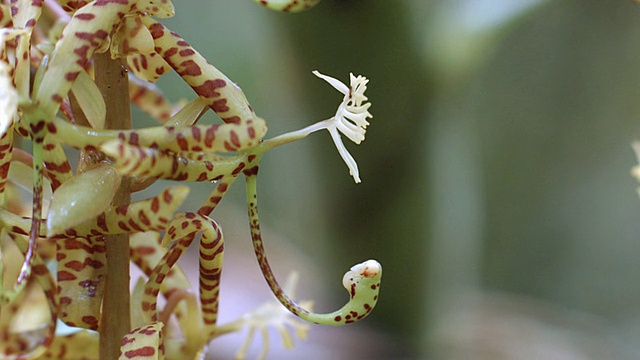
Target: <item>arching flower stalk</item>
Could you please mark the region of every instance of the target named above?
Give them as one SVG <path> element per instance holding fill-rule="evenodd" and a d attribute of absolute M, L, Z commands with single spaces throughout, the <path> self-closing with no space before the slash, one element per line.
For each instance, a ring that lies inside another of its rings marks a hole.
<path fill-rule="evenodd" d="M 154 19 L 173 16 L 173 4 L 168 0 L 110 0 L 76 1 L 47 1 L 44 20 L 41 1 L 12 1 L 10 6 L 0 4 L 0 154 L 0 280 L 0 301 L 0 357 L 8 359 L 97 359 L 105 288 L 104 283 L 109 274 L 105 249 L 113 235 L 130 234 L 130 258 L 147 276 L 138 282 L 131 301 L 131 330 L 121 341 L 120 359 L 191 359 L 200 357 L 212 338 L 248 328 L 249 337 L 237 355 L 243 358 L 256 330 L 263 334 L 263 357 L 268 348 L 267 327 L 279 329 L 286 347 L 292 344 L 287 326 L 293 327 L 302 339 L 308 327 L 291 318 L 291 314 L 318 324 L 339 325 L 354 322 L 368 316 L 377 302 L 382 266 L 372 259 L 352 267 L 342 281 L 350 300 L 338 311 L 326 314 L 312 313 L 309 303 L 295 304 L 288 286 L 281 288 L 271 271 L 263 245 L 257 209 L 257 176 L 261 157 L 272 148 L 303 138 L 319 129 L 327 129 L 356 182 L 360 182 L 358 167 L 342 142 L 340 132 L 358 145 L 364 138 L 370 106 L 364 94 L 368 79 L 351 75 L 349 85 L 314 71 L 345 96 L 334 116 L 301 130 L 264 140 L 267 121 L 257 116 L 240 88 L 204 58 L 187 41 Z M 245 177 L 251 236 L 260 269 L 283 309 L 269 303 L 228 324 L 217 324 L 220 279 L 222 275 L 224 244 L 221 227 L 209 216 L 241 174 Z M 160 126 L 131 130 L 108 130 L 105 101 L 95 82 L 94 54 L 107 52 L 126 63 L 130 78 L 128 98 L 160 122 Z M 119 205 L 113 202 L 123 176 L 131 178 L 131 192 L 143 189 L 158 179 L 216 182 L 213 191 L 196 211 L 174 214 L 189 193 L 187 186 L 171 186 L 145 200 Z M 176 109 L 152 83 L 172 69 L 193 89 L 197 97 Z M 199 282 L 197 296 L 176 262 L 199 235 Z M 274 10 L 293 12 L 309 9 L 320 0 L 266 0 L 256 2 Z M 61 145 L 76 147 L 82 154 L 81 167 L 74 174 Z M 14 132 L 32 141 L 31 155 L 14 147 Z M 198 124 L 201 115 L 210 108 L 222 119 L 222 123 Z M 27 311 L 31 314 L 29 324 L 17 324 Z M 167 300 L 163 307 L 158 306 L 159 295 Z M 67 329 L 58 328 L 58 319 Z"/>

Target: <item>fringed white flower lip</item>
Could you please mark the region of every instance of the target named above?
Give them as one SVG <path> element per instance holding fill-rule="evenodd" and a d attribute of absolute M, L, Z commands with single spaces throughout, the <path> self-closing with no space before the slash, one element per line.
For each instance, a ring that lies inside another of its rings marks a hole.
<path fill-rule="evenodd" d="M 356 183 L 361 182 L 356 161 L 346 149 L 343 143 L 339 131 L 356 144 L 360 144 L 365 138 L 366 129 L 369 124 L 367 118 L 373 117 L 368 110 L 371 105 L 364 93 L 367 88 L 368 79 L 361 75 L 355 76 L 351 73 L 350 76 L 350 87 L 334 78 L 323 74 L 313 70 L 313 74 L 327 82 L 344 95 L 343 101 L 339 106 L 334 116 L 327 120 L 315 124 L 317 127 L 314 131 L 325 127 L 330 133 L 333 140 L 341 156 L 347 165 Z"/>

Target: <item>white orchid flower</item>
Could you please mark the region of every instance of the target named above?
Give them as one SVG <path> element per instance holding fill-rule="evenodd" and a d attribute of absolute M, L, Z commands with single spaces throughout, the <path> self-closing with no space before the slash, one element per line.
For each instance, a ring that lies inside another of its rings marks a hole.
<path fill-rule="evenodd" d="M 284 134 L 265 141 L 261 145 L 260 153 L 277 146 L 301 139 L 316 131 L 324 129 L 328 130 L 341 156 L 347 165 L 356 183 L 361 182 L 356 161 L 346 149 L 339 134 L 342 133 L 355 143 L 360 144 L 365 138 L 366 129 L 369 123 L 366 119 L 374 117 L 367 111 L 371 105 L 364 93 L 367 88 L 368 79 L 363 76 L 350 74 L 350 85 L 348 86 L 335 78 L 313 71 L 315 75 L 326 81 L 344 95 L 343 99 L 334 116 L 326 120 L 318 122 L 300 130 Z"/>
<path fill-rule="evenodd" d="M 350 85 L 349 87 L 335 78 L 324 75 L 314 70 L 313 74 L 326 81 L 337 90 L 345 95 L 335 114 L 332 118 L 318 123 L 311 127 L 317 127 L 314 131 L 325 127 L 329 132 L 341 156 L 347 165 L 356 183 L 361 182 L 356 161 L 346 149 L 343 143 L 339 131 L 356 144 L 360 144 L 365 138 L 366 129 L 369 124 L 366 118 L 373 118 L 368 109 L 372 104 L 365 101 L 368 100 L 364 93 L 367 87 L 368 79 L 360 75 L 357 77 L 350 73 Z"/>

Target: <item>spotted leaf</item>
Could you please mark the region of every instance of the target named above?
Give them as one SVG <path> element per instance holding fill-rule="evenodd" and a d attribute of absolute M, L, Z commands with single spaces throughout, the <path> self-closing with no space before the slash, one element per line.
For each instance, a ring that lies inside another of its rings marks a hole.
<path fill-rule="evenodd" d="M 68 325 L 93 330 L 98 330 L 98 325 L 107 272 L 106 263 L 106 248 L 103 237 L 93 237 L 91 238 L 66 238 L 57 240 L 58 252 L 57 256 L 58 264 L 57 280 L 60 294 L 60 319 Z"/>
<path fill-rule="evenodd" d="M 81 223 L 69 228 L 57 235 L 51 234 L 52 237 L 83 237 L 142 232 L 152 230 L 158 231 L 165 230 L 169 225 L 170 220 L 173 214 L 183 202 L 189 193 L 189 188 L 185 186 L 173 186 L 165 189 L 157 196 L 125 205 L 110 208 L 106 211 Z"/>
<path fill-rule="evenodd" d="M 142 360 L 160 360 L 164 359 L 163 340 L 163 323 L 159 322 L 154 322 L 152 324 L 134 329 L 122 338 L 119 360 L 127 360 L 131 359 Z"/>

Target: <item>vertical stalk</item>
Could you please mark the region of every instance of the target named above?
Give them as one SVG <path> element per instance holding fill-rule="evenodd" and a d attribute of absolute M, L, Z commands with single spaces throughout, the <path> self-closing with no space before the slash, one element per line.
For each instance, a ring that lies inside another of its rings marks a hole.
<path fill-rule="evenodd" d="M 107 360 L 118 359 L 120 347 L 122 337 L 130 331 L 130 301 L 129 284 L 130 280 L 129 267 L 129 234 L 107 236 L 106 240 L 107 274 L 100 326 L 100 360 Z M 106 112 L 105 129 L 131 129 L 131 122 L 127 72 L 119 60 L 112 60 L 108 51 L 106 53 L 94 55 L 95 80 L 104 97 L 106 106 Z M 128 204 L 130 200 L 129 181 L 126 177 L 122 179 L 120 187 L 114 198 L 114 205 Z"/>

